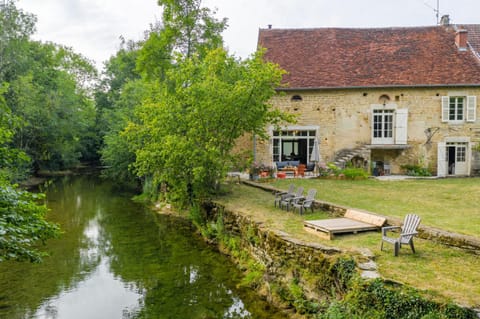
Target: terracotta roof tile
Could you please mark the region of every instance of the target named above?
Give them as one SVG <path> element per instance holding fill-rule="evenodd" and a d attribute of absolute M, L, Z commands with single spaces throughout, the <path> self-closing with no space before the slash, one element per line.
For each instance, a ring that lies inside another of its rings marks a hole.
<path fill-rule="evenodd" d="M 391 86 L 469 85 L 476 84 L 480 85 L 480 60 L 470 51 L 459 51 L 455 43 L 455 30 L 435 25 L 434 27 L 397 28 L 383 28 L 361 29 L 339 28 L 299 29 L 261 29 L 259 33 L 259 46 L 267 48 L 266 59 L 276 63 L 289 72 L 283 79 L 291 88 L 311 88 Z M 480 26 L 470 25 L 467 30 L 475 30 L 476 43 L 480 49 Z"/>
<path fill-rule="evenodd" d="M 476 25 L 469 24 L 471 25 L 462 25 L 458 27 L 468 30 L 468 41 L 479 57 L 480 57 L 480 25 L 476 24 Z"/>

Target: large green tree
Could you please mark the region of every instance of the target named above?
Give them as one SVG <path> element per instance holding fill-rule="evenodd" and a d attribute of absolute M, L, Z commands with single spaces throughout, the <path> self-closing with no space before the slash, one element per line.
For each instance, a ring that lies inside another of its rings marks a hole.
<path fill-rule="evenodd" d="M 125 133 L 137 155 L 135 165 L 137 174 L 141 176 L 152 176 L 154 184 L 165 183 L 168 187 L 173 200 L 192 205 L 197 201 L 210 197 L 217 189 L 217 184 L 224 176 L 231 160 L 231 152 L 238 138 L 246 133 L 263 134 L 267 123 L 276 123 L 287 118 L 271 107 L 268 101 L 276 93 L 274 88 L 280 85 L 283 71 L 273 64 L 264 62 L 260 52 L 250 58 L 242 61 L 230 56 L 224 49 L 216 49 L 208 52 L 204 58 L 197 55 L 181 61 L 177 67 L 166 72 L 166 81 L 152 83 L 151 97 L 137 108 L 138 123 L 131 123 Z"/>
<path fill-rule="evenodd" d="M 126 139 L 120 133 L 126 126 L 128 122 L 134 120 L 134 109 L 136 105 L 141 103 L 143 97 L 144 85 L 136 68 L 136 63 L 141 42 L 128 41 L 122 40 L 120 50 L 105 63 L 105 68 L 102 79 L 96 91 L 95 96 L 97 111 L 97 133 L 102 139 L 100 147 L 101 160 L 105 167 L 102 174 L 107 177 L 126 184 L 130 183 L 136 179 L 129 167 L 135 160 L 135 154 L 129 148 Z"/>
<path fill-rule="evenodd" d="M 96 93 L 98 135 L 103 137 L 103 143 L 101 147 L 101 159 L 106 168 L 103 173 L 109 177 L 124 182 L 132 179 L 131 166 L 135 161 L 135 150 L 129 147 L 124 135 L 120 134 L 129 121 L 135 122 L 134 108 L 142 103 L 154 83 L 169 81 L 165 77 L 166 71 L 176 68 L 177 62 L 187 58 L 193 55 L 204 56 L 209 49 L 221 47 L 223 43 L 221 33 L 225 29 L 226 19 L 218 20 L 213 17 L 213 13 L 210 9 L 202 7 L 200 0 L 164 0 L 158 2 L 163 9 L 162 22 L 153 24 L 147 32 L 144 40 L 137 42 L 122 40 L 120 50 L 106 64 L 103 80 Z"/>
<path fill-rule="evenodd" d="M 77 77 L 81 77 L 82 68 L 78 71 L 75 59 L 71 61 L 71 57 L 82 60 L 80 56 L 74 54 L 68 49 L 51 44 L 45 44 L 31 41 L 29 45 L 29 52 L 26 58 L 29 62 L 29 70 L 10 81 L 10 87 L 7 96 L 7 102 L 12 111 L 23 120 L 13 139 L 14 145 L 23 150 L 32 158 L 36 169 L 61 169 L 71 167 L 78 163 L 86 149 L 82 143 L 89 133 L 95 118 L 95 110 L 93 102 L 88 96 L 87 91 L 80 86 Z M 94 72 L 91 68 L 86 72 Z"/>
<path fill-rule="evenodd" d="M 109 124 L 113 129 L 105 137 L 105 146 L 102 150 L 102 158 L 108 167 L 110 176 L 121 177 L 128 168 L 134 168 L 137 175 L 155 196 L 161 184 L 167 186 L 170 199 L 184 205 L 194 205 L 197 201 L 211 197 L 232 161 L 232 150 L 238 138 L 246 133 L 262 135 L 267 124 L 287 119 L 284 115 L 272 109 L 267 101 L 275 94 L 274 88 L 279 86 L 283 72 L 275 65 L 264 62 L 261 52 L 243 61 L 228 54 L 223 48 L 222 33 L 226 26 L 226 19 L 218 20 L 210 9 L 202 7 L 200 0 L 159 0 L 159 4 L 163 7 L 162 23 L 153 26 L 135 53 L 136 57 L 136 71 L 142 77 L 133 81 L 123 81 L 126 77 L 118 66 L 132 64 L 116 63 L 124 54 L 120 54 L 109 64 L 117 70 L 113 79 L 118 78 L 124 84 L 108 94 L 115 97 L 108 116 L 120 125 Z M 127 129 L 118 130 L 124 125 L 126 118 L 130 124 Z M 111 80 L 110 88 L 119 83 Z"/>
<path fill-rule="evenodd" d="M 28 44 L 31 36 L 35 30 L 36 18 L 32 15 L 17 9 L 13 1 L 9 0 L 2 6 L 0 6 L 0 82 L 7 82 L 16 77 L 17 74 L 22 73 L 28 68 L 24 61 L 25 54 L 28 50 Z"/>
<path fill-rule="evenodd" d="M 68 48 L 51 43 L 43 43 L 29 39 L 35 30 L 35 17 L 16 8 L 14 1 L 8 1 L 0 9 L 0 83 L 8 83 L 8 89 L 4 94 L 6 104 L 14 115 L 22 119 L 14 130 L 14 135 L 11 142 L 15 148 L 25 151 L 31 158 L 35 169 L 60 169 L 73 166 L 83 157 L 87 157 L 94 137 L 91 128 L 94 124 L 95 108 L 90 96 L 91 86 L 97 72 L 90 61 Z"/>
<path fill-rule="evenodd" d="M 7 106 L 2 94 L 6 87 L 0 87 L 0 262 L 7 260 L 12 260 L 38 262 L 44 254 L 38 249 L 38 243 L 58 235 L 59 231 L 58 227 L 45 220 L 45 216 L 47 209 L 45 205 L 39 201 L 43 198 L 43 194 L 34 194 L 27 191 L 18 189 L 12 182 L 16 177 L 17 165 L 28 160 L 27 156 L 20 150 L 12 148 L 10 143 L 14 133 L 13 128 L 18 120 L 12 113 Z"/>
<path fill-rule="evenodd" d="M 208 51 L 223 46 L 223 39 L 221 34 L 225 29 L 227 25 L 227 19 L 218 20 L 214 16 L 215 12 L 206 7 L 202 7 L 202 0 L 159 0 L 158 4 L 163 7 L 162 24 L 151 28 L 149 35 L 142 47 L 140 51 L 137 63 L 138 70 L 142 73 L 145 78 L 156 80 L 163 79 L 164 74 L 170 67 L 174 65 L 176 60 L 189 58 L 193 55 L 205 56 Z"/>

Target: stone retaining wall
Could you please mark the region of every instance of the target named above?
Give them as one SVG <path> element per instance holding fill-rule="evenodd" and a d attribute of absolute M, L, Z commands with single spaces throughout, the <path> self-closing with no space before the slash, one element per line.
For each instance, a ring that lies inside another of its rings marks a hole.
<path fill-rule="evenodd" d="M 265 267 L 265 274 L 262 280 L 262 287 L 256 289 L 264 298 L 279 308 L 289 311 L 293 311 L 293 306 L 284 299 L 280 300 L 278 296 L 278 291 L 287 292 L 293 283 L 298 284 L 305 295 L 306 300 L 326 300 L 338 286 L 338 273 L 336 273 L 335 264 L 339 259 L 352 260 L 352 254 L 344 252 L 340 249 L 315 243 L 305 242 L 292 237 L 286 233 L 269 229 L 262 224 L 238 212 L 229 211 L 222 205 L 216 202 L 207 212 L 207 219 L 214 223 L 221 217 L 225 233 L 240 239 L 241 243 L 240 249 L 248 251 L 251 256 Z M 307 318 L 298 313 L 289 313 L 290 318 Z"/>
<path fill-rule="evenodd" d="M 240 250 L 246 251 L 258 262 L 265 266 L 265 271 L 257 292 L 269 302 L 289 313 L 289 318 L 298 319 L 311 318 L 297 309 L 291 296 L 286 298 L 293 284 L 301 288 L 306 302 L 310 301 L 329 300 L 344 294 L 348 288 L 344 282 L 345 273 L 339 266 L 342 261 L 353 260 L 356 268 L 363 278 L 370 279 L 379 277 L 376 268 L 372 253 L 368 251 L 348 252 L 334 247 L 302 241 L 292 237 L 286 233 L 269 229 L 261 223 L 239 212 L 228 211 L 221 203 L 214 203 L 206 209 L 207 220 L 216 224 L 220 218 L 223 223 L 223 231 L 231 236 L 238 238 L 241 243 Z M 326 203 L 319 203 L 319 207 L 331 207 L 340 214 L 344 208 Z M 388 281 L 399 288 L 402 284 Z M 479 318 L 480 314 L 477 310 L 473 310 Z M 283 292 L 284 296 L 278 297 Z"/>

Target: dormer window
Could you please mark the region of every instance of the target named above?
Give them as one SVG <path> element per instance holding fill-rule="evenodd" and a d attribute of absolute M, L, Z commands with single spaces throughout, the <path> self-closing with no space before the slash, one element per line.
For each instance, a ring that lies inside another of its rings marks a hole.
<path fill-rule="evenodd" d="M 303 100 L 303 98 L 299 95 L 294 95 L 291 97 L 291 101 L 294 102 L 299 102 Z"/>

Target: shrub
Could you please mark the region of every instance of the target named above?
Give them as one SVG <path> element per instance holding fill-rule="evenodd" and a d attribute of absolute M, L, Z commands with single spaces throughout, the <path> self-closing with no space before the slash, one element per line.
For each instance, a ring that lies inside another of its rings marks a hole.
<path fill-rule="evenodd" d="M 406 171 L 406 174 L 410 176 L 431 176 L 431 174 L 428 170 L 427 168 L 423 168 L 418 165 L 412 165 L 406 164 L 408 165 L 402 165 L 401 168 Z"/>
<path fill-rule="evenodd" d="M 342 169 L 342 174 L 348 179 L 364 179 L 368 178 L 369 175 L 364 169 L 360 168 L 347 168 L 343 170 Z"/>

